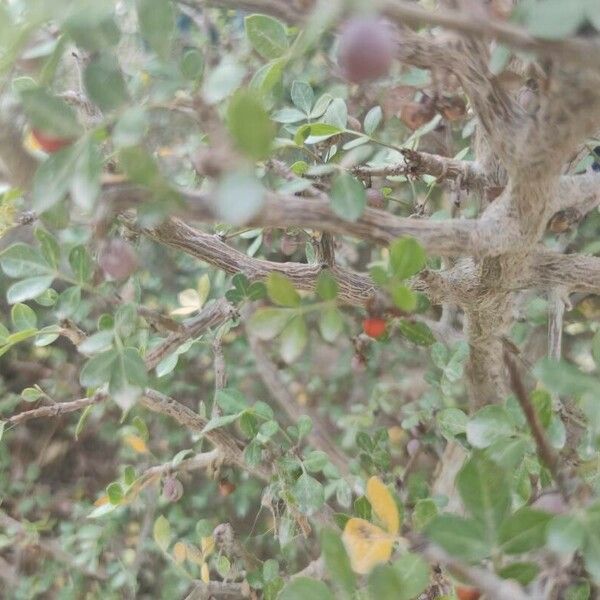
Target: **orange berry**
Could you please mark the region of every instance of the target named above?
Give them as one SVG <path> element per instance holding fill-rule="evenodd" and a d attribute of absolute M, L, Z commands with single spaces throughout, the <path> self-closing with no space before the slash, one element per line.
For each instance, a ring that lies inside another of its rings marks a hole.
<path fill-rule="evenodd" d="M 62 138 L 49 134 L 43 132 L 37 129 L 32 129 L 31 133 L 34 140 L 44 152 L 49 153 L 54 153 L 71 144 L 73 140 L 68 138 Z"/>
<path fill-rule="evenodd" d="M 477 588 L 465 586 L 455 586 L 455 591 L 456 595 L 459 600 L 479 600 L 481 593 Z"/>
<path fill-rule="evenodd" d="M 385 334 L 387 324 L 385 320 L 380 318 L 374 317 L 368 317 L 363 322 L 363 331 L 369 336 L 373 338 L 378 338 Z"/>

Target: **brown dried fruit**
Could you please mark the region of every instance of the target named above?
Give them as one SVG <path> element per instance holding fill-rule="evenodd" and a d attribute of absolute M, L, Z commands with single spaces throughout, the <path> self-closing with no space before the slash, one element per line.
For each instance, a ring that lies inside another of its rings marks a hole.
<path fill-rule="evenodd" d="M 400 118 L 405 124 L 408 127 L 412 130 L 416 130 L 430 121 L 435 115 L 435 109 L 430 104 L 422 104 L 414 102 L 406 104 L 402 109 L 400 116 Z"/>
<path fill-rule="evenodd" d="M 181 482 L 176 478 L 172 476 L 167 476 L 164 481 L 163 485 L 162 494 L 164 498 L 170 502 L 176 502 L 182 497 L 183 493 L 183 486 Z"/>
<path fill-rule="evenodd" d="M 114 238 L 104 243 L 100 251 L 98 258 L 98 262 L 106 276 L 116 280 L 128 278 L 138 267 L 138 259 L 135 250 L 128 241 L 118 238 Z"/>

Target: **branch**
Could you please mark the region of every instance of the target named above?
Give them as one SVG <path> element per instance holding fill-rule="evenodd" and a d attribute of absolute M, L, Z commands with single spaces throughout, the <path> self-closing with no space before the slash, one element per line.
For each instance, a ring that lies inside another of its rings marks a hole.
<path fill-rule="evenodd" d="M 319 275 L 323 269 L 322 265 L 294 263 L 279 263 L 251 258 L 227 245 L 217 236 L 204 233 L 194 229 L 178 219 L 172 219 L 153 229 L 143 229 L 142 232 L 158 242 L 183 251 L 230 274 L 243 273 L 252 281 L 264 279 L 272 272 L 282 273 L 288 277 L 297 289 L 310 291 L 314 290 Z M 337 282 L 339 287 L 338 297 L 341 302 L 353 305 L 364 305 L 376 290 L 369 277 L 359 274 L 338 266 L 332 266 L 330 272 Z"/>
<path fill-rule="evenodd" d="M 241 583 L 212 581 L 208 583 L 199 581 L 195 581 L 193 590 L 186 596 L 184 600 L 203 600 L 207 598 L 220 598 L 239 599 L 250 598 L 250 589 L 248 584 Z"/>
<path fill-rule="evenodd" d="M 455 181 L 459 178 L 463 187 L 482 190 L 488 182 L 488 179 L 477 163 L 469 161 L 464 161 L 424 152 L 419 152 L 409 149 L 401 149 L 404 158 L 404 162 L 378 167 L 372 167 L 358 166 L 353 169 L 354 173 L 362 177 L 371 176 L 398 176 L 403 175 L 416 177 L 426 174 L 434 176 L 440 180 L 446 179 Z"/>
<path fill-rule="evenodd" d="M 376 9 L 380 9 L 390 18 L 400 24 L 418 27 L 425 25 L 440 26 L 470 36 L 495 40 L 517 49 L 536 53 L 563 61 L 567 61 L 591 67 L 597 67 L 597 62 L 594 58 L 600 49 L 600 45 L 596 41 L 583 38 L 571 38 L 560 40 L 547 40 L 534 37 L 524 28 L 509 22 L 490 18 L 482 18 L 475 14 L 439 8 L 434 11 L 427 10 L 416 3 L 399 0 L 379 0 L 374 3 Z"/>
<path fill-rule="evenodd" d="M 558 487 L 561 494 L 567 503 L 569 502 L 569 496 L 566 483 L 560 468 L 558 455 L 549 443 L 534 407 L 530 400 L 520 375 L 516 363 L 507 351 L 504 355 L 504 360 L 508 370 L 511 386 L 516 397 L 526 418 L 537 448 L 537 453 L 540 460 L 548 469 Z"/>
<path fill-rule="evenodd" d="M 159 345 L 147 353 L 145 359 L 145 363 L 148 370 L 155 368 L 165 357 L 169 355 L 185 342 L 190 339 L 197 337 L 206 330 L 215 327 L 236 316 L 236 310 L 228 301 L 223 298 L 209 304 L 203 308 L 199 314 L 192 318 L 184 321 L 180 332 L 171 334 Z"/>
<path fill-rule="evenodd" d="M 78 411 L 89 406 L 103 402 L 108 398 L 107 393 L 99 392 L 88 398 L 84 398 L 68 402 L 54 404 L 23 412 L 9 418 L 4 422 L 9 426 L 16 426 L 32 419 L 56 417 L 73 412 Z"/>
<path fill-rule="evenodd" d="M 477 220 L 435 220 L 397 217 L 386 211 L 366 208 L 358 221 L 348 221 L 335 214 L 331 209 L 329 201 L 316 198 L 302 198 L 266 192 L 262 210 L 245 225 L 260 227 L 279 227 L 296 226 L 343 235 L 352 236 L 376 243 L 386 245 L 399 237 L 410 236 L 418 240 L 430 254 L 444 256 L 483 255 L 500 252 L 503 248 L 511 246 L 511 242 L 504 240 L 495 245 L 490 243 L 487 229 L 480 232 Z M 223 222 L 215 208 L 216 202 L 211 194 L 190 190 L 179 190 L 180 196 L 186 203 L 180 214 L 188 221 L 192 219 L 206 223 Z M 171 245 L 194 255 L 195 232 L 180 220 L 172 219 L 155 230 L 144 230 L 145 234 L 154 235 L 162 242 L 168 243 L 170 234 L 175 235 L 177 242 Z M 150 192 L 130 185 L 119 185 L 108 186 L 105 191 L 108 200 L 112 200 L 119 210 L 145 202 L 150 196 Z M 218 236 L 208 236 L 212 241 L 211 245 L 216 246 L 219 241 Z M 266 269 L 275 264 L 261 261 Z M 191 234 L 191 240 L 186 240 L 187 234 Z M 357 302 L 349 297 L 349 303 Z M 247 256 L 242 255 L 246 260 L 250 260 Z M 359 289 L 364 287 L 358 282 Z M 280 265 L 277 270 L 285 268 Z"/>
<path fill-rule="evenodd" d="M 518 280 L 515 287 L 518 289 L 533 288 L 551 289 L 557 286 L 564 288 L 567 293 L 580 292 L 591 294 L 600 294 L 600 257 L 577 254 L 560 254 L 548 251 L 541 251 L 533 256 L 528 269 L 524 270 L 523 277 Z"/>
<path fill-rule="evenodd" d="M 208 421 L 178 401 L 152 389 L 146 389 L 140 403 L 151 411 L 169 416 L 175 420 L 181 425 L 193 431 L 202 432 Z M 243 454 L 244 443 L 238 440 L 223 429 L 218 428 L 203 434 L 221 452 L 224 460 L 240 467 L 258 478 L 266 481 L 270 480 L 270 472 L 264 466 L 251 467 L 245 461 Z"/>

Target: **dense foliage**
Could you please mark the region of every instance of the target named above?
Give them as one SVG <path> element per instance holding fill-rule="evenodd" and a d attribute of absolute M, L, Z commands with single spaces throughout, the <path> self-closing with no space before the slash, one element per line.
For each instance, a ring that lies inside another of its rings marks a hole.
<path fill-rule="evenodd" d="M 8 598 L 259 598 L 289 600 L 459 598 L 594 598 L 600 583 L 600 389 L 599 266 L 600 202 L 599 143 L 588 127 L 548 166 L 570 201 L 531 211 L 545 220 L 535 233 L 526 205 L 512 237 L 488 252 L 485 245 L 502 227 L 469 238 L 465 223 L 478 223 L 545 170 L 518 147 L 513 153 L 525 165 L 521 174 L 502 143 L 488 156 L 510 115 L 553 132 L 552 93 L 564 83 L 554 61 L 573 59 L 564 70 L 585 74 L 600 26 L 596 1 L 482 2 L 469 19 L 469 2 L 381 2 L 375 15 L 370 3 L 333 1 L 0 0 L 0 449 L 0 576 Z M 451 31 L 481 63 L 476 75 L 426 45 L 447 42 Z M 484 108 L 503 94 L 516 104 L 496 124 Z M 545 269 L 549 255 L 582 257 L 584 267 Z M 482 43 L 477 23 L 493 23 Z M 540 180 L 544 195 L 561 195 Z M 555 118 L 566 124 L 573 110 Z"/>

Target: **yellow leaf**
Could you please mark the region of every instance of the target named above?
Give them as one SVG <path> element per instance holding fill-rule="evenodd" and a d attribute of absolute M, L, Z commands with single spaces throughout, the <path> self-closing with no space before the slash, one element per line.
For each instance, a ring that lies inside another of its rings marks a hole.
<path fill-rule="evenodd" d="M 213 536 L 211 536 L 201 538 L 201 545 L 202 551 L 205 557 L 209 556 L 213 551 L 215 546 L 215 542 Z"/>
<path fill-rule="evenodd" d="M 367 490 L 366 495 L 372 507 L 373 511 L 389 533 L 395 535 L 398 533 L 400 522 L 398 509 L 395 501 L 389 490 L 380 479 L 374 476 L 370 478 L 367 484 Z"/>
<path fill-rule="evenodd" d="M 346 524 L 342 537 L 345 547 L 350 559 L 352 568 L 356 573 L 363 574 L 369 573 L 376 565 L 387 562 L 391 557 L 394 539 L 392 536 L 379 527 L 363 519 L 357 518 L 351 518 Z"/>
<path fill-rule="evenodd" d="M 197 290 L 189 288 L 184 290 L 178 294 L 178 299 L 180 306 L 180 308 L 171 311 L 170 315 L 187 315 L 197 311 L 202 307 L 202 302 L 199 294 Z"/>
<path fill-rule="evenodd" d="M 177 542 L 173 548 L 173 556 L 176 562 L 180 565 L 186 558 L 187 554 L 186 545 L 182 542 Z"/>
<path fill-rule="evenodd" d="M 201 567 L 201 580 L 205 583 L 209 583 L 210 581 L 210 577 L 209 568 L 207 564 L 208 563 L 203 563 Z"/>
<path fill-rule="evenodd" d="M 147 446 L 144 440 L 140 437 L 136 435 L 131 435 L 131 434 L 124 437 L 125 442 L 137 453 L 148 453 L 149 451 Z"/>
<path fill-rule="evenodd" d="M 104 495 L 100 497 L 94 502 L 94 506 L 98 507 L 101 506 L 106 505 L 109 501 L 109 499 L 107 495 Z"/>
<path fill-rule="evenodd" d="M 187 560 L 200 566 L 204 563 L 204 558 L 202 553 L 199 548 L 191 544 L 187 544 L 186 548 L 187 554 Z"/>

